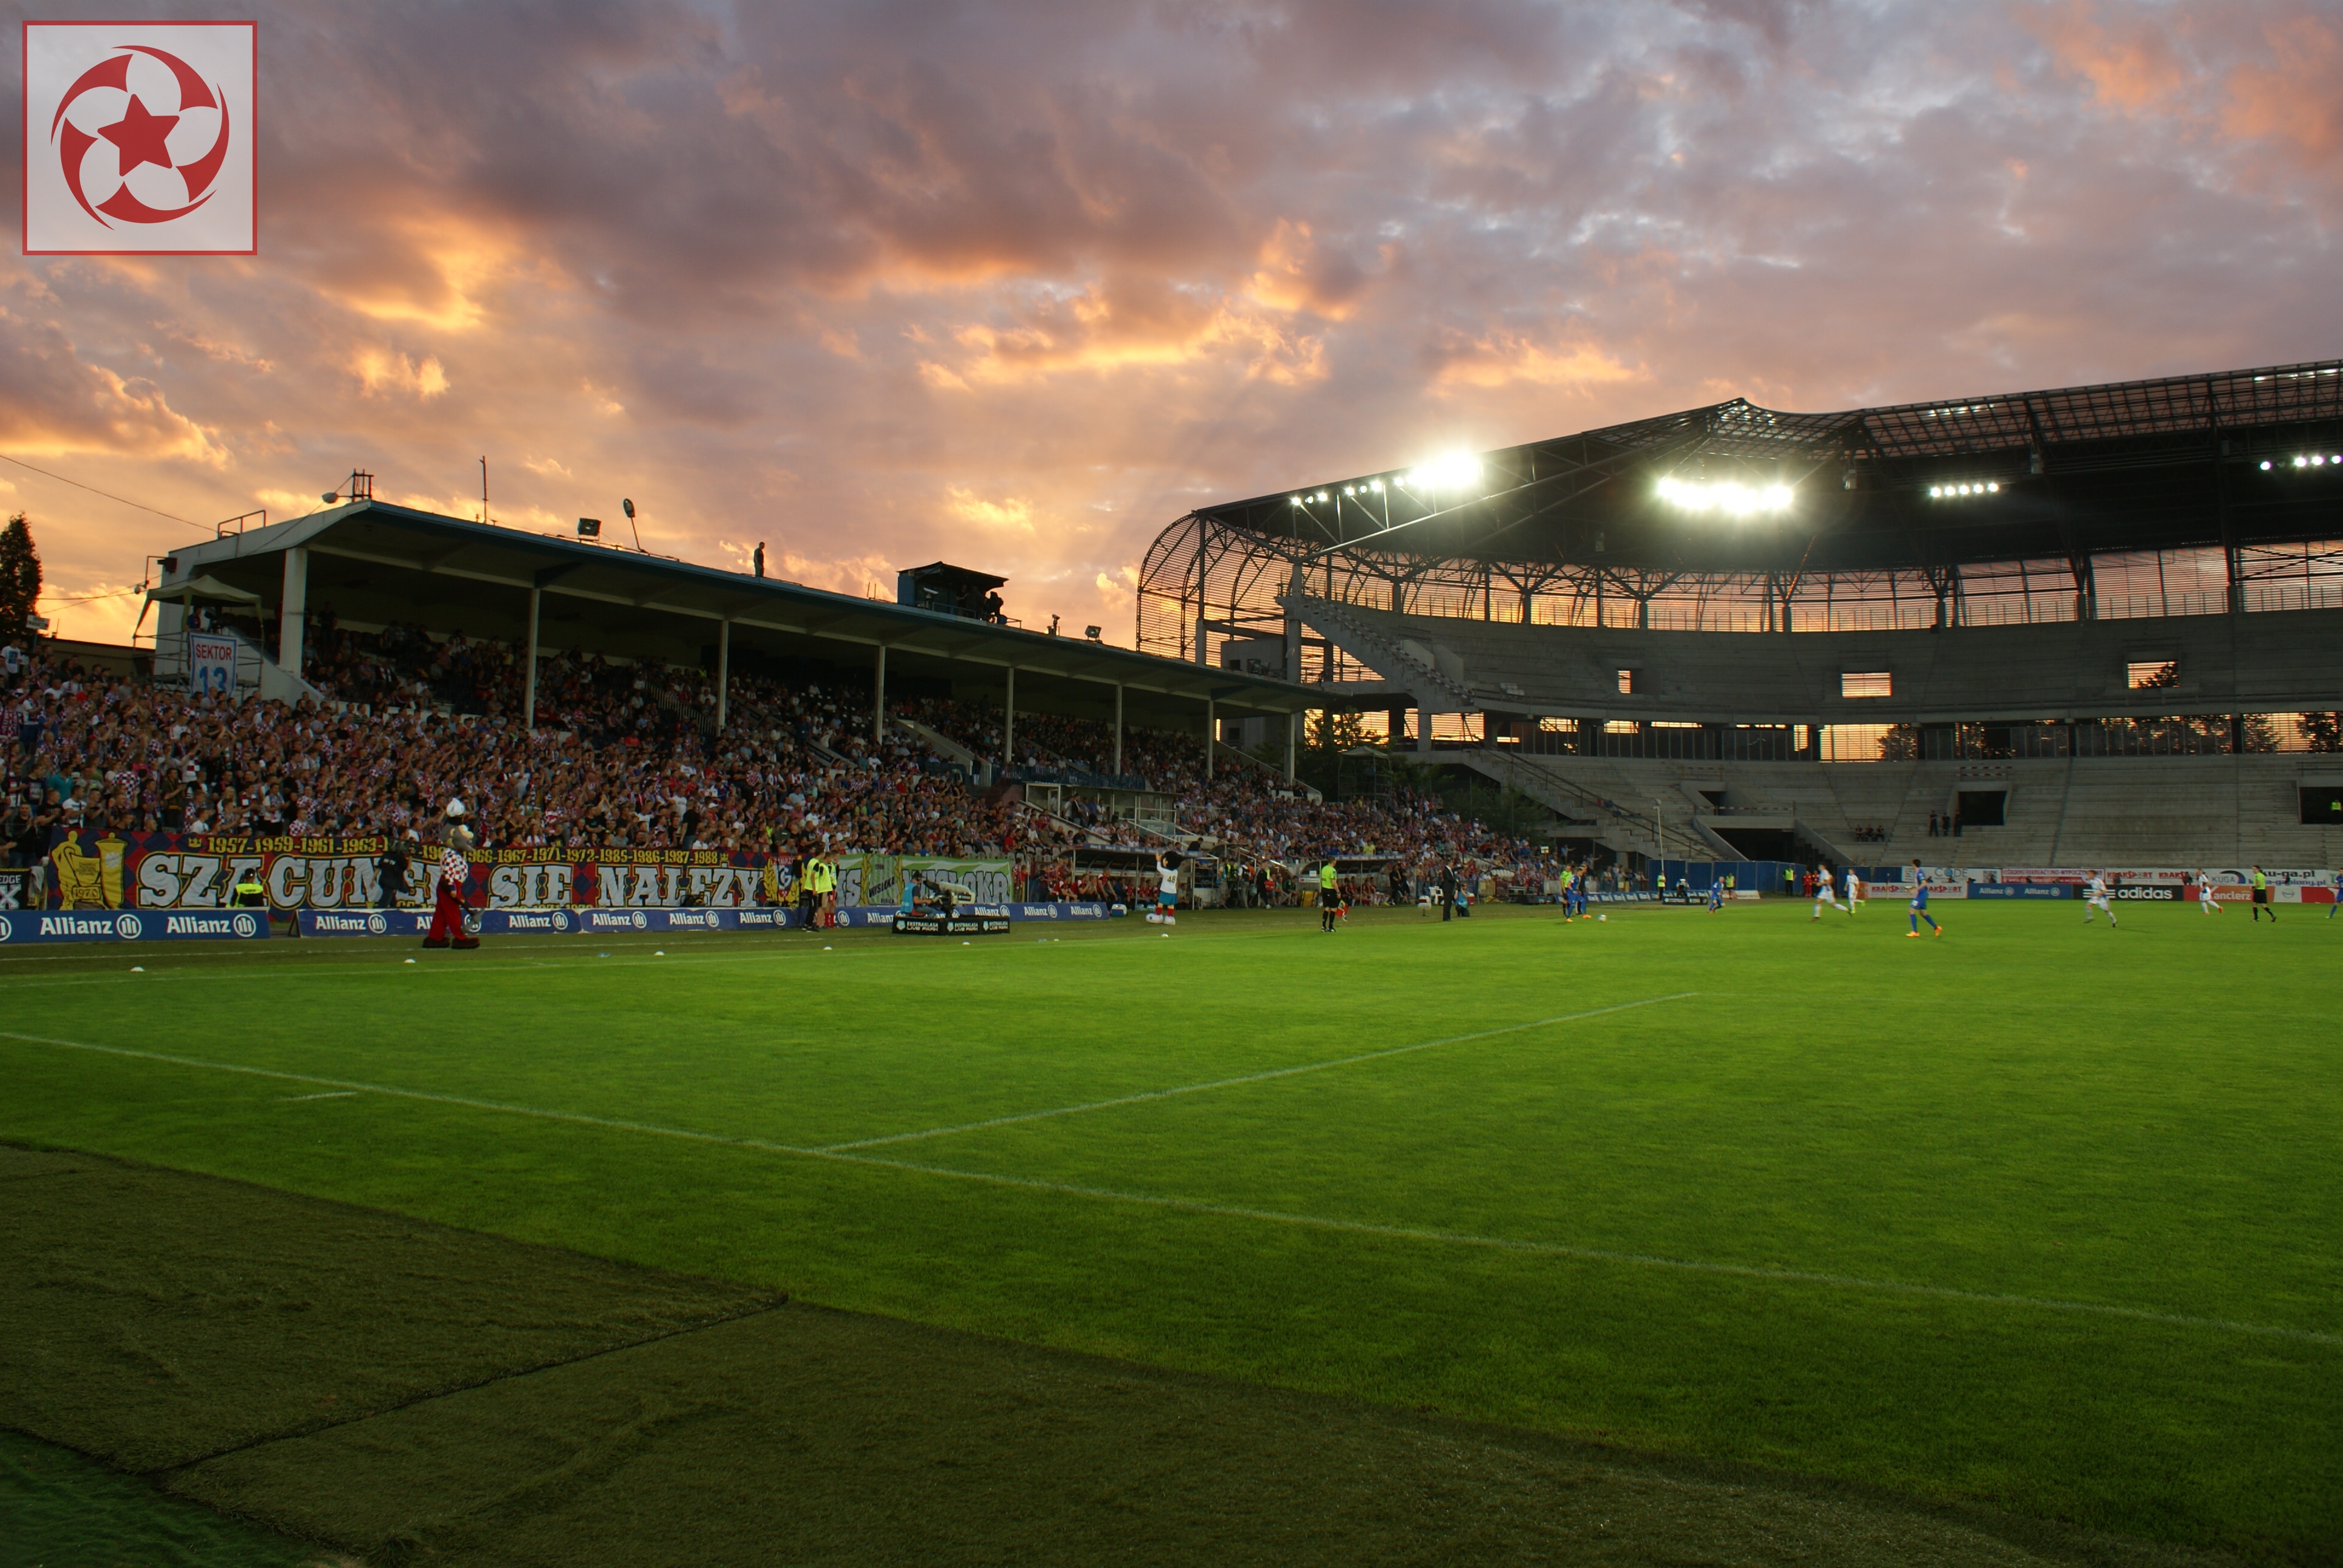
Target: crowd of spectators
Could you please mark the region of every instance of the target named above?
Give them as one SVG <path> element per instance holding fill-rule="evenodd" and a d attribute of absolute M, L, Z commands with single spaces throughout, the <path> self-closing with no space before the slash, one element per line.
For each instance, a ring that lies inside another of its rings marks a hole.
<path fill-rule="evenodd" d="M 1235 901 L 1283 901 L 1293 895 L 1293 867 L 1320 857 L 1371 858 L 1407 877 L 1450 864 L 1550 875 L 1525 841 L 1500 839 L 1428 797 L 1403 790 L 1376 801 L 1322 802 L 1269 770 L 1226 760 L 1208 780 L 1201 736 L 1130 728 L 1123 732 L 1121 773 L 1146 783 L 1150 815 L 1064 792 L 1042 808 L 1011 787 L 981 788 L 898 725 L 875 737 L 869 688 L 733 673 L 726 689 L 726 727 L 716 729 L 714 686 L 704 670 L 566 652 L 539 656 L 535 733 L 523 727 L 519 661 L 509 646 L 398 626 L 360 632 L 316 623 L 304 674 L 326 697 L 292 705 L 203 695 L 40 658 L 18 659 L 0 708 L 0 851 L 16 865 L 38 861 L 61 831 L 89 829 L 430 839 L 449 799 L 466 799 L 484 847 L 588 846 L 801 854 L 812 850 L 1017 859 L 1021 874 L 1069 895 L 1130 898 L 1149 879 L 1136 856 L 1114 867 L 1081 866 L 1074 849 L 1201 849 L 1227 867 Z M 1016 724 L 1020 766 L 1107 772 L 1114 755 L 1108 725 L 1021 712 Z M 921 697 L 897 708 L 997 764 L 1000 713 L 944 699 Z"/>

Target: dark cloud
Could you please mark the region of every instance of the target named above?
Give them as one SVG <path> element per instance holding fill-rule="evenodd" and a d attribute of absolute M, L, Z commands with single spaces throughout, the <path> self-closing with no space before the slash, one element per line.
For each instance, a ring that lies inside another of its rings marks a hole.
<path fill-rule="evenodd" d="M 255 260 L 136 265 L 24 260 L 0 331 L 0 428 L 47 450 L 126 453 L 126 477 L 209 509 L 297 496 L 361 461 L 408 499 L 458 505 L 491 450 L 516 518 L 593 513 L 635 493 L 663 549 L 722 559 L 749 505 L 797 577 L 854 588 L 900 558 L 967 549 L 1059 598 L 1024 608 L 1128 628 L 1116 584 L 1155 529 L 1193 501 L 1408 461 L 1444 446 L 1521 440 L 1742 393 L 1785 407 L 1818 407 L 2330 355 L 2343 339 L 2333 246 L 2343 197 L 2343 24 L 2318 1 L 1885 7 L 1745 0 L 1557 6 L 1531 0 L 1132 0 L 1121 4 L 1117 3 L 263 5 L 263 254 Z"/>

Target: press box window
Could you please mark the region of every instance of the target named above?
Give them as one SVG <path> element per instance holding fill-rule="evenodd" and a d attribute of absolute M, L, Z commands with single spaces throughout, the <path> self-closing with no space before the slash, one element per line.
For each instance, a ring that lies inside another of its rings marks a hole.
<path fill-rule="evenodd" d="M 1624 695 L 1634 695 L 1636 689 L 1636 670 L 1623 668 L 1616 671 L 1618 693 Z"/>
<path fill-rule="evenodd" d="M 2343 827 L 2343 786 L 2328 785 L 2304 785 L 2299 787 L 2301 824 L 2327 827 Z"/>
<path fill-rule="evenodd" d="M 2127 664 L 2127 687 L 2134 690 L 2150 689 L 2175 686 L 2177 681 L 2177 663 L 2172 659 L 2131 660 Z"/>
<path fill-rule="evenodd" d="M 1842 694 L 1843 699 L 1884 699 L 1893 696 L 1891 672 L 1842 672 Z"/>

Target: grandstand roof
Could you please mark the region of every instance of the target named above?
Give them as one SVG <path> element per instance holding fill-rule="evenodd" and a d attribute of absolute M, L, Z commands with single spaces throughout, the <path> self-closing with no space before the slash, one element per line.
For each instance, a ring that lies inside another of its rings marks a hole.
<path fill-rule="evenodd" d="M 759 655 L 865 668 L 884 645 L 890 683 L 919 675 L 980 682 L 1013 667 L 1021 708 L 1082 710 L 1112 703 L 1111 687 L 1122 686 L 1132 721 L 1198 722 L 1208 697 L 1229 717 L 1293 712 L 1323 702 L 1303 687 L 1071 637 L 1053 636 L 616 548 L 364 499 L 174 551 L 153 597 L 173 600 L 204 577 L 259 596 L 273 617 L 282 602 L 286 551 L 307 551 L 306 608 L 357 623 L 402 622 L 518 643 L 527 640 L 529 589 L 541 589 L 539 640 L 548 650 L 573 648 L 695 664 L 712 658 L 719 623 L 729 623 L 730 656 L 737 666 Z"/>
<path fill-rule="evenodd" d="M 1444 559 L 1546 562 L 1668 571 L 1861 570 L 2343 536 L 2343 466 L 2293 467 L 2297 455 L 2343 456 L 2343 359 L 1815 414 L 1772 411 L 1742 398 L 1484 454 L 1475 495 L 1411 483 L 1403 470 L 1385 470 L 1197 510 L 1197 518 L 1242 532 L 1330 549 L 1351 548 Z M 1792 506 L 1775 517 L 1734 518 L 1687 513 L 1659 497 L 1660 480 L 1793 487 Z M 1964 484 L 1998 487 L 1975 496 L 1932 496 L 1931 489 Z"/>

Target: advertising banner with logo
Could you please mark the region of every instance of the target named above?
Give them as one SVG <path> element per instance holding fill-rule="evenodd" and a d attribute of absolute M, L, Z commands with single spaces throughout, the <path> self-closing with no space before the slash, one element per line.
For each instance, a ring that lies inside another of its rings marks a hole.
<path fill-rule="evenodd" d="M 264 911 L 239 910 L 208 913 L 56 910 L 53 911 L 0 911 L 0 944 L 14 946 L 33 943 L 79 941 L 120 942 L 196 940 L 242 940 L 267 939 L 271 930 Z"/>
<path fill-rule="evenodd" d="M 957 859 L 936 857 L 905 857 L 875 855 L 842 855 L 837 861 L 840 872 L 839 900 L 841 906 L 894 907 L 899 904 L 905 879 L 921 879 L 932 883 L 952 883 L 970 889 L 976 903 L 1006 903 L 1013 897 L 1013 863 L 1008 859 Z"/>
<path fill-rule="evenodd" d="M 23 869 L 0 870 L 0 911 L 30 908 L 35 901 L 31 882 L 32 872 Z"/>
<path fill-rule="evenodd" d="M 484 910 L 477 914 L 478 932 L 484 937 L 538 934 L 628 935 L 698 931 L 755 931 L 800 929 L 798 911 L 776 908 L 716 909 L 578 909 Z M 304 910 L 297 911 L 297 929 L 303 937 L 394 937 L 420 939 L 430 920 L 427 912 L 407 910 Z M 1110 920 L 1127 913 L 1122 906 L 1091 902 L 962 906 L 958 912 L 975 918 L 1015 921 L 1066 921 Z M 893 924 L 897 905 L 841 908 L 838 922 L 844 927 L 887 927 Z"/>

